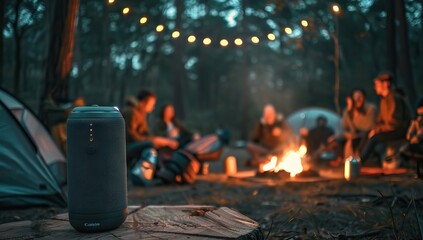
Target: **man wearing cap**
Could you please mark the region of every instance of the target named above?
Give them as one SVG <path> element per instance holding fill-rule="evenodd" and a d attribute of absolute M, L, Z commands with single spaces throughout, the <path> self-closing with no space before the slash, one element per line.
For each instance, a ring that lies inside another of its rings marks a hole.
<path fill-rule="evenodd" d="M 393 89 L 392 88 L 392 75 L 388 73 L 381 73 L 374 80 L 374 87 L 376 94 L 380 96 L 379 110 L 379 114 L 375 125 L 368 135 L 369 140 L 363 149 L 360 157 L 362 162 L 365 162 L 371 155 L 373 153 L 376 146 L 381 143 L 385 143 L 405 139 L 409 123 L 411 118 L 408 104 L 404 97 Z"/>

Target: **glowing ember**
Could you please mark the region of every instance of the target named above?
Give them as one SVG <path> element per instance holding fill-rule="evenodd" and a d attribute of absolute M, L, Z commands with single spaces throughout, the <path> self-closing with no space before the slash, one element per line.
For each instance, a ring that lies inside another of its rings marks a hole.
<path fill-rule="evenodd" d="M 263 164 L 262 170 L 265 171 L 270 171 L 276 168 L 277 162 L 277 158 L 278 157 L 274 156 L 272 157 L 270 162 L 264 165 Z"/>
<path fill-rule="evenodd" d="M 302 161 L 302 157 L 306 154 L 307 150 L 306 146 L 301 146 L 298 151 L 288 151 L 285 155 L 278 159 L 278 157 L 274 156 L 271 159 L 269 163 L 263 165 L 261 168 L 262 171 L 265 172 L 269 171 L 278 172 L 281 170 L 283 170 L 290 173 L 290 176 L 293 177 L 304 170 L 303 168 Z"/>
<path fill-rule="evenodd" d="M 305 145 L 301 145 L 298 151 L 299 154 L 301 158 L 304 157 L 307 152 L 307 147 Z"/>

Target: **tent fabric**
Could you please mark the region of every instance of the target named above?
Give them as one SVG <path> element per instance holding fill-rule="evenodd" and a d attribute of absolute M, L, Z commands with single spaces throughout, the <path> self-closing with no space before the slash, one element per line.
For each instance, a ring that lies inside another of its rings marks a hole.
<path fill-rule="evenodd" d="M 329 110 L 322 108 L 314 107 L 309 108 L 305 108 L 297 111 L 291 114 L 287 119 L 288 122 L 292 130 L 295 134 L 299 135 L 299 130 L 302 128 L 313 129 L 316 125 L 316 121 L 319 116 L 323 116 L 327 118 L 328 122 L 327 121 L 327 126 L 333 129 L 336 135 L 342 132 L 342 122 L 340 116 L 333 112 Z"/>
<path fill-rule="evenodd" d="M 15 98 L 3 90 L 0 90 L 0 100 L 13 114 L 27 133 L 31 139 L 35 144 L 38 151 L 42 158 L 46 163 L 49 167 L 53 174 L 60 184 L 65 184 L 66 180 L 66 162 L 65 158 L 61 152 L 57 147 L 54 142 L 49 133 L 36 117 L 24 104 L 20 102 Z"/>
<path fill-rule="evenodd" d="M 66 198 L 57 177 L 52 172 L 50 168 L 57 168 L 58 163 L 65 163 L 65 159 L 52 141 L 47 131 L 34 115 L 22 104 L 0 89 L 0 208 L 29 206 L 44 205 L 49 205 L 66 206 Z M 55 174 L 60 174 L 57 170 Z"/>

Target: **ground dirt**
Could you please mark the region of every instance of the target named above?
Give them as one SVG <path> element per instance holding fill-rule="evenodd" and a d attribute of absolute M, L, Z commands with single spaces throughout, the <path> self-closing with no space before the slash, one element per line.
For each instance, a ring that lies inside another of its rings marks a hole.
<path fill-rule="evenodd" d="M 128 198 L 128 205 L 183 205 L 188 204 L 222 206 L 233 208 L 259 223 L 265 236 L 269 239 L 422 239 L 423 229 L 423 179 L 417 179 L 411 169 L 407 173 L 392 175 L 377 174 L 370 176 L 362 176 L 349 182 L 342 178 L 342 168 L 330 169 L 334 177 L 329 178 L 323 177 L 283 179 L 265 177 L 229 177 L 222 174 L 223 159 L 210 165 L 210 173 L 206 175 L 199 175 L 196 183 L 191 185 L 175 185 L 145 188 L 129 185 Z M 29 208 L 31 209 L 3 210 L 0 215 L 0 223 L 15 221 L 42 219 L 67 211 L 66 209 L 50 208 Z M 239 170 L 245 170 L 242 160 L 248 156 L 237 151 L 226 151 L 223 158 L 229 154 L 237 155 Z"/>

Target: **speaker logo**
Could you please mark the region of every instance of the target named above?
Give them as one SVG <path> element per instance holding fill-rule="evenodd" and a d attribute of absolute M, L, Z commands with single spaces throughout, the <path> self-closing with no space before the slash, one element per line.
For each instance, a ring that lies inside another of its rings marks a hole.
<path fill-rule="evenodd" d="M 87 227 L 99 227 L 100 225 L 100 223 L 84 223 L 84 226 Z"/>

